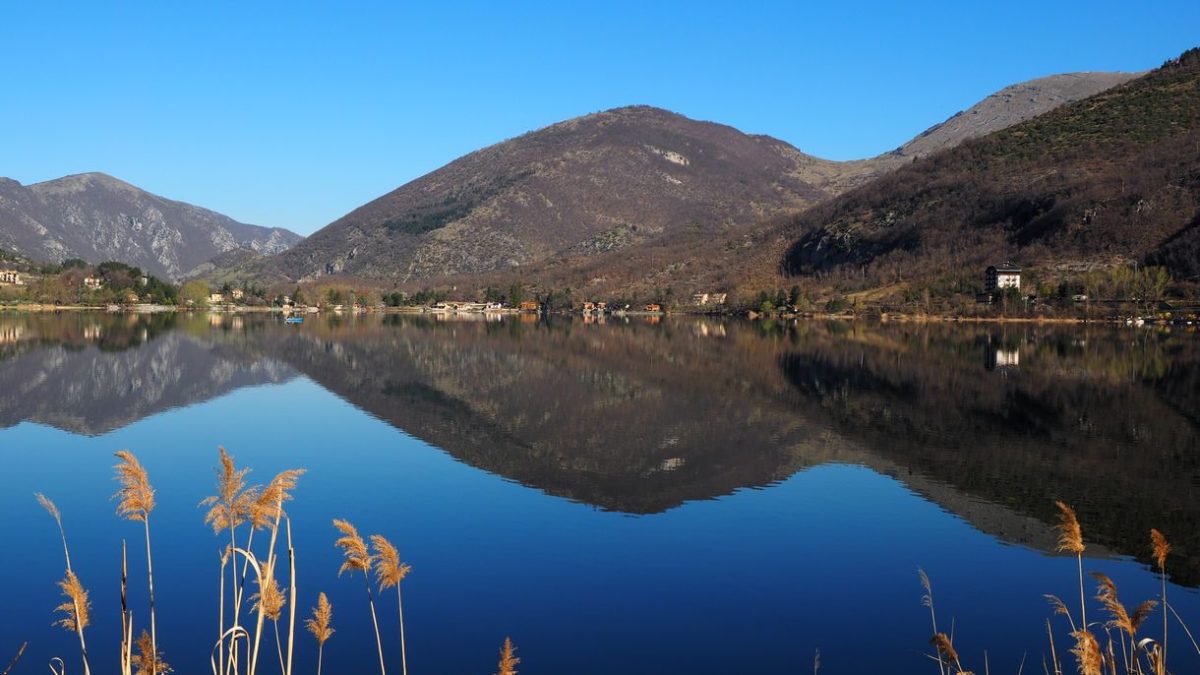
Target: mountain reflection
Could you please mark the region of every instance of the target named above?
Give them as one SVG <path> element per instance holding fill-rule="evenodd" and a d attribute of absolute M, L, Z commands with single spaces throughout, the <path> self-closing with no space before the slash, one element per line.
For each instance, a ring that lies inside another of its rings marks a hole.
<path fill-rule="evenodd" d="M 269 316 L 191 315 L 141 316 L 68 315 L 0 318 L 0 426 L 30 420 L 85 434 L 103 433 L 169 408 L 211 399 L 243 386 L 283 382 L 299 373 L 369 413 L 471 465 L 561 497 L 616 511 L 643 515 L 777 481 L 824 462 L 854 462 L 896 477 L 933 502 L 1006 541 L 1052 550 L 1053 498 L 1075 504 L 1090 538 L 1103 548 L 1147 560 L 1149 527 L 1166 530 L 1179 552 L 1170 571 L 1179 583 L 1200 584 L 1200 538 L 1194 489 L 1200 482 L 1197 437 L 1200 385 L 1196 335 L 1084 327 L 807 323 L 790 326 L 697 320 L 592 324 L 569 321 L 444 322 L 394 316 L 323 317 L 292 328 Z"/>

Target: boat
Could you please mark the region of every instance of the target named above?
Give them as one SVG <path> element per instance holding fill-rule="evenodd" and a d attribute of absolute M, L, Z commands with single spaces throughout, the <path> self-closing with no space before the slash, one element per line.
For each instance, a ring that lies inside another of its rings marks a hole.
<path fill-rule="evenodd" d="M 285 319 L 285 324 L 302 324 L 304 321 L 304 317 L 294 316 L 290 316 Z"/>

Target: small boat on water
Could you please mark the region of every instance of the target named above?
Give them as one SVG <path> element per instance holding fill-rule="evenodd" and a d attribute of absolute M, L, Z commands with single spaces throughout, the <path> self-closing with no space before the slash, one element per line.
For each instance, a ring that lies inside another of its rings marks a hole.
<path fill-rule="evenodd" d="M 302 324 L 304 321 L 304 317 L 294 316 L 290 316 L 285 318 L 285 324 Z"/>

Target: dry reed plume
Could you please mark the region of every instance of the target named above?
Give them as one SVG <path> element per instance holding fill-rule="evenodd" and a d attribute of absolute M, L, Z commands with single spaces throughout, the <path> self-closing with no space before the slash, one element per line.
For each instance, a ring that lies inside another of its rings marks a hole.
<path fill-rule="evenodd" d="M 1166 665 L 1168 622 L 1168 608 L 1165 565 L 1172 548 L 1165 536 L 1158 529 L 1151 529 L 1152 554 L 1159 569 L 1161 588 L 1161 598 L 1163 609 L 1163 630 L 1161 647 L 1155 656 L 1155 669 L 1156 675 L 1166 675 Z"/>
<path fill-rule="evenodd" d="M 522 661 L 515 654 L 516 648 L 509 637 L 506 637 L 503 645 L 500 651 L 500 658 L 498 664 L 498 671 L 496 675 L 517 675 L 516 666 Z"/>
<path fill-rule="evenodd" d="M 373 560 L 366 543 L 352 524 L 345 520 L 335 519 L 332 524 L 343 535 L 335 541 L 335 547 L 342 549 L 343 555 L 343 563 L 339 570 L 339 576 L 346 572 L 360 572 L 364 579 L 376 638 L 381 675 L 386 675 L 381 636 L 370 583 L 369 576 L 372 568 Z"/>
<path fill-rule="evenodd" d="M 231 456 L 221 447 L 216 494 L 200 502 L 208 508 L 203 521 L 218 534 L 229 530 L 230 541 L 220 553 L 219 596 L 219 637 L 212 651 L 213 675 L 238 675 L 237 641 L 246 642 L 247 675 L 256 675 L 263 623 L 267 619 L 273 622 L 281 675 L 292 675 L 292 667 L 296 604 L 296 559 L 289 517 L 285 516 L 282 505 L 290 499 L 303 470 L 282 471 L 265 487 L 247 485 L 248 469 L 238 469 Z M 120 675 L 166 675 L 173 672 L 157 645 L 150 516 L 156 505 L 156 495 L 144 466 L 131 451 L 116 452 L 117 514 L 122 518 L 141 523 L 145 534 L 150 627 L 134 640 L 133 614 L 128 605 L 128 563 L 125 542 L 122 540 L 120 589 L 121 617 Z M 401 560 L 398 549 L 384 536 L 372 535 L 369 546 L 353 525 L 343 520 L 333 521 L 340 535 L 335 544 L 345 555 L 338 573 L 359 572 L 363 575 L 376 636 L 381 675 L 386 675 L 382 641 L 374 603 L 370 577 L 373 573 L 381 591 L 396 587 L 400 624 L 401 653 L 407 669 L 401 587 L 412 568 Z M 39 493 L 36 500 L 56 520 L 68 571 L 58 585 L 65 600 L 54 610 L 62 614 L 54 624 L 79 634 L 85 675 L 90 675 L 83 631 L 91 625 L 93 608 L 87 591 L 73 568 L 61 512 L 53 501 Z M 255 571 L 258 592 L 250 598 L 259 621 L 253 633 L 237 621 L 236 614 L 247 572 L 234 573 L 235 620 L 228 627 L 225 620 L 225 569 L 241 555 L 246 569 Z M 305 627 L 317 641 L 317 674 L 322 672 L 324 644 L 333 636 L 331 603 L 325 593 L 320 594 Z M 275 573 L 277 564 L 276 545 L 281 528 L 286 532 L 289 577 L 286 590 Z M 515 675 L 518 659 L 511 641 L 506 639 L 501 655 L 501 673 Z M 250 549 L 254 531 L 268 528 L 271 536 L 264 559 Z M 57 675 L 65 675 L 67 668 L 61 657 L 52 657 L 49 667 Z M 0 675 L 9 675 L 27 648 L 25 643 Z M 289 610 L 286 656 L 279 623 L 285 623 L 284 609 Z M 248 526 L 244 548 L 238 540 L 238 528 Z"/>
<path fill-rule="evenodd" d="M 1103 655 L 1099 644 L 1092 632 L 1085 630 L 1078 630 L 1071 634 L 1075 640 L 1075 644 L 1070 651 L 1076 658 L 1079 675 L 1103 675 Z"/>
<path fill-rule="evenodd" d="M 162 653 L 154 650 L 152 637 L 144 629 L 136 643 L 138 653 L 133 659 L 133 665 L 136 669 L 135 675 L 151 675 L 155 673 L 166 674 L 173 672 L 173 668 L 162 659 Z"/>
<path fill-rule="evenodd" d="M 313 616 L 306 621 L 306 628 L 315 638 L 318 644 L 318 654 L 317 675 L 321 674 L 323 658 L 323 649 L 325 644 L 332 636 L 335 631 L 332 627 L 332 608 L 325 593 L 319 593 L 317 606 L 312 610 Z"/>
<path fill-rule="evenodd" d="M 58 582 L 61 592 L 67 600 L 58 606 L 54 611 L 63 612 L 65 616 L 55 623 L 70 631 L 81 633 L 90 623 L 91 604 L 87 593 L 74 571 L 67 571 L 64 579 Z"/>
<path fill-rule="evenodd" d="M 89 622 L 88 617 L 90 606 L 87 593 L 73 570 L 67 539 L 62 521 L 61 513 L 54 502 L 41 493 L 37 493 L 35 496 L 40 505 L 52 516 L 58 528 L 63 547 L 66 569 L 66 578 L 60 582 L 61 591 L 72 601 L 61 605 L 56 609 L 67 613 L 67 617 L 58 622 L 63 627 L 76 633 L 80 642 L 82 663 L 85 675 L 90 675 L 90 666 L 84 631 Z"/>
<path fill-rule="evenodd" d="M 407 675 L 406 644 L 404 630 L 404 618 L 401 594 L 401 583 L 411 570 L 410 566 L 402 562 L 397 549 L 394 545 L 381 535 L 372 535 L 370 539 L 374 550 L 375 572 L 381 593 L 389 588 L 395 587 L 397 593 L 402 661 L 402 673 Z"/>
<path fill-rule="evenodd" d="M 1085 631 L 1087 627 L 1086 612 L 1086 595 L 1084 589 L 1084 582 L 1082 562 L 1082 555 L 1085 550 L 1081 525 L 1073 508 L 1060 501 L 1055 501 L 1056 506 L 1059 510 L 1059 524 L 1057 528 L 1059 532 L 1058 551 L 1073 553 L 1077 557 L 1081 618 L 1080 625 Z"/>
<path fill-rule="evenodd" d="M 150 633 L 149 654 L 160 655 L 157 645 L 155 601 L 149 517 L 155 506 L 155 492 L 149 481 L 147 472 L 133 453 L 122 449 L 114 454 L 121 461 L 116 466 L 116 477 L 121 487 L 113 497 L 118 500 L 117 511 L 118 515 L 129 520 L 143 523 L 146 543 L 149 609 L 150 619 Z M 148 675 L 158 675 L 158 658 L 151 658 L 148 662 L 149 666 Z"/>

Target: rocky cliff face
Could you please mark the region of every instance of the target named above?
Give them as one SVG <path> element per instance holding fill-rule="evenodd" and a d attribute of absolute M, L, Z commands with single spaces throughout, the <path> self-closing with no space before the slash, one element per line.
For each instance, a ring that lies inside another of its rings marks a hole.
<path fill-rule="evenodd" d="M 93 263 L 114 260 L 128 263 L 160 276 L 177 280 L 216 256 L 241 249 L 267 255 L 283 252 L 302 239 L 288 230 L 247 225 L 206 209 L 159 197 L 104 174 L 86 173 L 26 186 L 8 179 L 0 179 L 0 246 L 35 260 L 59 261 L 78 257 Z"/>

